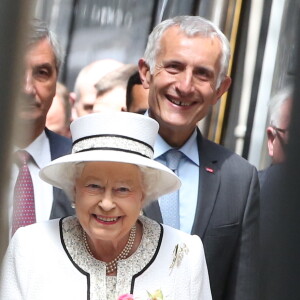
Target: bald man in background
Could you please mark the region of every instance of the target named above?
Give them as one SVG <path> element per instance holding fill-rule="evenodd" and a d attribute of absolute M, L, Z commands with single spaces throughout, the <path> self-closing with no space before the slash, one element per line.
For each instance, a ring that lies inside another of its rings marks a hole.
<path fill-rule="evenodd" d="M 99 81 L 103 77 L 109 73 L 123 66 L 124 64 L 116 60 L 110 59 L 105 59 L 101 60 L 97 60 L 86 66 L 80 71 L 76 79 L 74 87 L 74 92 L 70 94 L 71 99 L 72 103 L 72 118 L 73 120 L 81 116 L 94 112 L 94 105 L 96 100 L 97 94 L 97 90 L 95 86 Z"/>
<path fill-rule="evenodd" d="M 97 91 L 96 101 L 94 105 L 93 112 L 116 111 L 127 111 L 126 102 L 126 88 L 129 77 L 134 73 L 137 72 L 137 66 L 130 64 L 126 64 L 110 72 L 106 75 L 101 78 L 95 86 Z"/>

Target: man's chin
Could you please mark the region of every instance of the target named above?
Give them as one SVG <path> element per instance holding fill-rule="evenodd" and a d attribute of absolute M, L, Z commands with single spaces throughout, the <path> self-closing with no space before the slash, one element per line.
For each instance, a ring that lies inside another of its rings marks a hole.
<path fill-rule="evenodd" d="M 182 127 L 187 126 L 190 122 L 189 118 L 180 114 L 171 114 L 167 115 L 161 116 L 161 120 L 168 126 L 178 127 Z"/>

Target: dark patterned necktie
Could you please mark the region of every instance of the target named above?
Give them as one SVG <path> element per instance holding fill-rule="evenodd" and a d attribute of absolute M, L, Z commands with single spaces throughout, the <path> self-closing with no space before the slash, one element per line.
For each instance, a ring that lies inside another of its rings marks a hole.
<path fill-rule="evenodd" d="M 13 214 L 12 225 L 12 236 L 18 228 L 24 226 L 32 224 L 36 222 L 35 210 L 34 195 L 33 184 L 29 169 L 27 163 L 30 158 L 30 156 L 26 151 L 20 150 L 15 153 L 16 162 L 19 168 L 19 173 L 16 182 L 14 190 Z"/>
<path fill-rule="evenodd" d="M 174 228 L 180 229 L 179 206 L 179 192 L 178 190 L 174 192 L 163 196 L 162 197 L 160 202 L 160 206 L 163 219 L 163 223 L 170 226 Z M 170 149 L 166 154 L 166 161 L 167 167 L 169 167 L 177 176 L 178 172 L 177 171 L 180 160 L 182 157 L 182 153 L 179 151 L 175 149 Z"/>

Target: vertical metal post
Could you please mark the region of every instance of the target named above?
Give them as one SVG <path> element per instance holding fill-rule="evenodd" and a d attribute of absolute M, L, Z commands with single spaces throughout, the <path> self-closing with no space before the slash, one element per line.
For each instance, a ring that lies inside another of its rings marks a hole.
<path fill-rule="evenodd" d="M 0 262 L 1 262 L 8 243 L 8 229 L 7 188 L 9 183 L 10 165 L 10 156 L 13 138 L 13 127 L 15 119 L 14 113 L 20 86 L 21 72 L 23 62 L 22 57 L 22 48 L 26 30 L 26 25 L 33 5 L 33 1 L 27 0 L 18 1 L 2 0 L 0 2 L 0 92 L 1 90 L 0 99 L 0 163 L 1 167 L 0 184 Z"/>
<path fill-rule="evenodd" d="M 66 52 L 65 61 L 63 66 L 62 75 L 62 82 L 66 82 L 67 81 L 67 77 L 69 58 L 70 51 L 73 40 L 75 25 L 76 14 L 77 12 L 79 1 L 77 0 L 73 0 L 72 9 L 72 15 L 70 23 L 68 36 L 68 40 L 66 48 Z"/>

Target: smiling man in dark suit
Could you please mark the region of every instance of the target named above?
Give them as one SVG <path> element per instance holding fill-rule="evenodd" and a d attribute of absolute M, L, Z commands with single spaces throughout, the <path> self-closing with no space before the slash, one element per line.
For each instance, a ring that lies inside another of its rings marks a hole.
<path fill-rule="evenodd" d="M 149 89 L 149 116 L 157 120 L 160 126 L 159 135 L 155 144 L 155 159 L 166 164 L 167 153 L 173 148 L 181 152 L 181 158 L 177 172 L 182 181 L 182 186 L 179 193 L 179 229 L 200 236 L 204 245 L 212 292 L 214 300 L 224 299 L 237 300 L 258 299 L 257 270 L 258 219 L 259 211 L 259 187 L 256 169 L 241 157 L 218 145 L 203 138 L 196 124 L 207 115 L 210 109 L 230 87 L 231 80 L 227 73 L 230 56 L 229 42 L 222 32 L 212 23 L 200 17 L 182 16 L 167 20 L 156 26 L 150 35 L 144 57 L 139 62 L 139 69 L 144 88 Z M 159 199 L 146 209 L 144 213 L 160 222 L 167 223 L 167 209 L 163 210 Z"/>
<path fill-rule="evenodd" d="M 71 140 L 61 136 L 45 128 L 46 116 L 55 95 L 57 81 L 59 69 L 63 59 L 63 53 L 54 34 L 49 30 L 43 22 L 35 19 L 31 23 L 24 60 L 24 69 L 23 90 L 20 96 L 20 100 L 18 104 L 17 119 L 14 150 L 18 153 L 25 153 L 29 158 L 27 162 L 33 187 L 33 219 L 37 222 L 69 215 L 74 213 L 70 203 L 67 199 L 66 195 L 61 190 L 44 183 L 39 177 L 39 170 L 52 160 L 68 153 L 71 151 Z M 10 229 L 12 225 L 15 229 L 28 223 L 23 222 L 22 214 L 26 211 L 18 211 L 16 216 L 18 201 L 14 195 L 14 187 L 20 170 L 15 162 L 12 167 L 11 185 L 9 201 L 9 213 Z M 17 217 L 20 221 L 17 225 L 14 224 Z"/>

